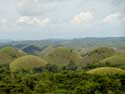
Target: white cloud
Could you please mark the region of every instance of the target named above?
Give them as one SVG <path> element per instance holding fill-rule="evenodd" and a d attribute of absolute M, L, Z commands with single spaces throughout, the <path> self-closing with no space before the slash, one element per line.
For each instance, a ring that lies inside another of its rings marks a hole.
<path fill-rule="evenodd" d="M 122 21 L 122 19 L 124 19 L 123 15 L 122 14 L 117 12 L 118 13 L 113 13 L 105 17 L 103 20 L 104 23 L 112 23 Z"/>
<path fill-rule="evenodd" d="M 24 16 L 22 16 L 18 18 L 16 22 L 19 23 L 23 23 L 36 26 L 45 26 L 50 22 L 49 18 L 41 19 L 40 19 L 36 17 Z"/>
<path fill-rule="evenodd" d="M 81 13 L 73 17 L 72 22 L 76 24 L 87 23 L 90 21 L 92 21 L 94 17 L 92 13 L 88 11 L 89 12 L 79 12 Z"/>

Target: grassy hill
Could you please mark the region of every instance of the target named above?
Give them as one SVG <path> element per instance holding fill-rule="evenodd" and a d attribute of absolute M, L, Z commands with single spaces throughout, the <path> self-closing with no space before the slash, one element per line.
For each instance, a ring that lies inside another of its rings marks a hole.
<path fill-rule="evenodd" d="M 125 54 L 117 54 L 115 55 L 114 55 L 105 59 L 101 61 L 101 65 L 102 64 L 105 66 L 109 66 L 120 67 L 125 69 Z"/>
<path fill-rule="evenodd" d="M 45 55 L 44 53 L 44 58 L 49 62 L 47 63 L 53 64 L 60 65 L 58 66 L 66 65 L 72 62 L 73 63 L 78 64 L 80 62 L 81 58 L 81 55 L 80 57 L 79 53 L 76 52 L 71 49 L 63 47 L 59 47 L 53 48 L 49 47 L 51 48 L 46 49 L 46 51 L 44 51 Z"/>
<path fill-rule="evenodd" d="M 44 60 L 35 56 L 31 55 L 28 55 L 18 58 L 10 64 L 10 69 L 13 73 L 14 72 L 21 70 L 27 70 L 25 71 L 30 70 L 34 68 L 46 66 L 47 62 Z"/>
<path fill-rule="evenodd" d="M 82 60 L 83 63 L 88 64 L 98 63 L 99 61 L 111 56 L 115 54 L 116 53 L 114 49 L 105 47 L 99 47 L 101 48 L 97 48 L 93 50 L 88 52 L 88 53 L 82 55 L 83 59 Z"/>
<path fill-rule="evenodd" d="M 22 56 L 26 55 L 27 54 L 22 51 L 12 47 L 7 46 L 9 47 L 7 47 L 1 48 L 0 51 L 0 64 L 7 64 L 14 60 L 15 59 Z"/>
<path fill-rule="evenodd" d="M 112 75 L 121 74 L 125 74 L 125 70 L 120 69 L 120 68 L 106 67 L 102 67 L 100 68 L 96 68 L 89 71 L 87 72 L 91 74 L 102 75 Z"/>

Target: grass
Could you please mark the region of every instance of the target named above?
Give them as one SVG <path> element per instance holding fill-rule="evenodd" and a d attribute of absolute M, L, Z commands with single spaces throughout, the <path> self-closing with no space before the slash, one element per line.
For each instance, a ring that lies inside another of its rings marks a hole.
<path fill-rule="evenodd" d="M 18 58 L 10 64 L 10 69 L 13 73 L 14 72 L 21 70 L 30 70 L 34 68 L 46 66 L 47 62 L 44 60 L 35 56 L 31 55 L 28 55 Z"/>
<path fill-rule="evenodd" d="M 53 64 L 60 65 L 58 66 L 66 65 L 72 62 L 76 64 L 78 64 L 80 62 L 81 58 L 80 54 L 76 52 L 71 49 L 63 47 L 56 47 L 58 48 L 54 48 L 49 51 L 48 50 L 48 54 L 47 52 L 44 57 L 48 62 L 48 63 Z"/>
<path fill-rule="evenodd" d="M 106 65 L 114 66 L 124 68 L 125 70 L 125 54 L 118 54 L 114 55 L 105 59 L 101 61 L 101 64 Z"/>
<path fill-rule="evenodd" d="M 3 47 L 5 48 L 1 48 L 0 51 L 0 64 L 8 64 L 15 59 L 22 56 L 26 55 L 27 54 L 23 52 L 23 51 L 15 49 L 16 48 L 10 47 Z"/>

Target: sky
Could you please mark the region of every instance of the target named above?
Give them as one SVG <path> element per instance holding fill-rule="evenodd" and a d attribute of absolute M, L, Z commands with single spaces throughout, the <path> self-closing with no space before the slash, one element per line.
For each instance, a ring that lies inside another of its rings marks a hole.
<path fill-rule="evenodd" d="M 21 40 L 35 40 L 59 38 L 62 39 L 68 39 L 86 37 L 118 37 L 125 36 L 125 0 L 0 0 L 0 39 Z"/>

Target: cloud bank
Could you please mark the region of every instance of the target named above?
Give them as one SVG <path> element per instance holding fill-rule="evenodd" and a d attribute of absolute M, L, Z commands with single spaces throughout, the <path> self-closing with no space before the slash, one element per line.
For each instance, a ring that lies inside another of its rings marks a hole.
<path fill-rule="evenodd" d="M 94 37 L 102 36 L 100 37 L 109 36 L 121 36 L 125 35 L 124 27 L 125 21 L 125 0 L 0 0 L 0 37 L 3 38 L 5 37 L 12 38 L 14 37 L 18 39 L 18 38 L 21 34 L 18 33 L 22 33 L 22 35 L 28 35 L 32 31 L 32 35 L 36 35 L 35 39 L 48 38 L 56 38 L 57 36 L 61 38 L 62 37 L 66 38 L 85 37 L 96 36 Z M 27 40 L 28 37 L 23 38 Z M 33 37 L 29 36 L 29 39 Z M 10 31 L 12 31 L 11 35 Z"/>

